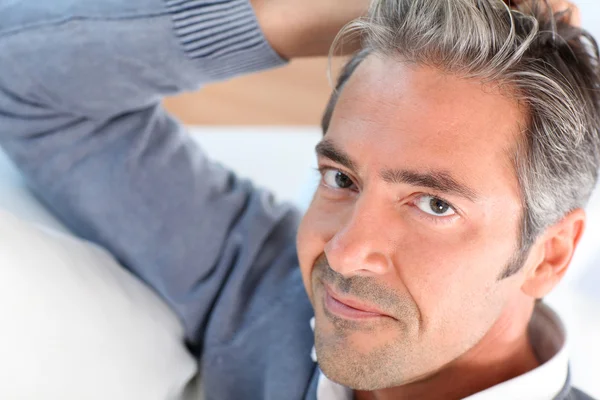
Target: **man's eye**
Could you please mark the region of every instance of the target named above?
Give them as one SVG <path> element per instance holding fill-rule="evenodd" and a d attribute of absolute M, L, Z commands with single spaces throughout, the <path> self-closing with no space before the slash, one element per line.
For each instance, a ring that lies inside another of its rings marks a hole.
<path fill-rule="evenodd" d="M 439 217 L 450 216 L 455 215 L 456 213 L 452 206 L 444 201 L 434 196 L 428 195 L 423 195 L 416 200 L 415 204 L 419 209 L 428 214 Z"/>
<path fill-rule="evenodd" d="M 339 171 L 334 169 L 330 169 L 323 172 L 323 182 L 328 186 L 335 189 L 347 189 L 351 188 L 354 184 L 350 177 Z"/>

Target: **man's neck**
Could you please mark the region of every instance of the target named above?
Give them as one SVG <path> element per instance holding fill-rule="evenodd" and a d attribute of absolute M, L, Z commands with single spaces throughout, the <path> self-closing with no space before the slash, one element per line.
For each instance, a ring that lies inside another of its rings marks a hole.
<path fill-rule="evenodd" d="M 532 348 L 527 331 L 528 323 L 533 311 L 533 305 L 526 309 L 522 307 L 517 312 L 513 307 L 509 307 L 479 343 L 462 356 L 427 378 L 402 386 L 370 392 L 356 391 L 354 395 L 356 400 L 418 399 L 422 400 L 455 399 L 461 399 L 521 375 L 537 367 L 539 363 Z"/>

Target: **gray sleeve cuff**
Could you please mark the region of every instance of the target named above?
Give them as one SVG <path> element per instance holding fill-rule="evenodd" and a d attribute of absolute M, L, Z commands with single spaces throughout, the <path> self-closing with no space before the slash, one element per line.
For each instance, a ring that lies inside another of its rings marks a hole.
<path fill-rule="evenodd" d="M 168 10 L 172 16 L 176 35 L 187 56 L 196 61 L 210 80 L 222 80 L 238 75 L 283 65 L 287 62 L 277 54 L 267 41 L 258 23 L 253 9 L 248 0 L 165 0 Z"/>

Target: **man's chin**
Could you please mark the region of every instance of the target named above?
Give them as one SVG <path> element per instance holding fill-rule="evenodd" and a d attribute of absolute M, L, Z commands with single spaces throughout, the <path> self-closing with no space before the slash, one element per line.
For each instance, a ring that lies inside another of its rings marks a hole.
<path fill-rule="evenodd" d="M 378 380 L 373 371 L 368 371 L 363 368 L 349 368 L 345 358 L 339 358 L 336 360 L 329 360 L 328 357 L 321 357 L 325 359 L 319 362 L 319 367 L 328 379 L 343 386 L 354 390 L 369 391 L 378 390 L 395 386 L 389 383 Z M 318 357 L 323 355 L 318 353 Z"/>
<path fill-rule="evenodd" d="M 316 330 L 315 343 L 317 357 L 320 368 L 329 379 L 339 384 L 352 389 L 369 391 L 392 387 L 402 384 L 400 377 L 401 373 L 400 368 L 401 362 L 393 362 L 391 346 L 387 345 L 376 347 L 372 345 L 374 341 L 368 341 L 367 334 L 362 332 L 340 336 L 324 334 Z M 372 333 L 370 339 L 375 339 Z"/>

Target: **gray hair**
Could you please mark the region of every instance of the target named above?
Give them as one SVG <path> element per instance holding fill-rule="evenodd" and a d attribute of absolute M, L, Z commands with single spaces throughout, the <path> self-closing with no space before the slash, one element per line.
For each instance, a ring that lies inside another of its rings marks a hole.
<path fill-rule="evenodd" d="M 585 206 L 596 183 L 600 158 L 600 72 L 598 47 L 592 36 L 583 30 L 568 25 L 564 13 L 553 15 L 548 6 L 532 2 L 520 5 L 518 10 L 510 9 L 502 0 L 375 0 L 372 4 L 368 17 L 353 22 L 344 29 L 338 38 L 360 35 L 364 47 L 345 65 L 322 121 L 323 133 L 327 131 L 340 92 L 358 65 L 370 54 L 399 57 L 406 62 L 434 67 L 459 76 L 498 84 L 510 89 L 510 95 L 527 108 L 529 120 L 522 138 L 516 145 L 512 156 L 520 187 L 523 207 L 520 231 L 519 253 L 501 277 L 507 277 L 517 272 L 539 234 L 573 210 Z"/>

